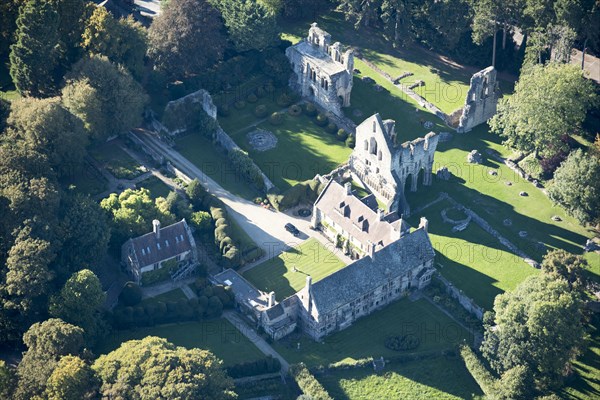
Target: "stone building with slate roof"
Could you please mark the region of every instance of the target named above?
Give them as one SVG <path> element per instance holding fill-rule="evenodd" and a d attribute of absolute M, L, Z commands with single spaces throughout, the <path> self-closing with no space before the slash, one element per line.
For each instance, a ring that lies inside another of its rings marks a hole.
<path fill-rule="evenodd" d="M 197 263 L 197 256 L 196 245 L 191 231 L 185 219 L 163 228 L 158 220 L 153 220 L 153 231 L 139 237 L 130 239 L 122 245 L 122 262 L 126 267 L 126 269 L 137 283 L 140 283 L 144 273 L 162 268 L 167 265 L 173 265 L 183 268 L 183 267 Z"/>
<path fill-rule="evenodd" d="M 304 97 L 310 99 L 329 111 L 340 116 L 344 116 L 340 108 L 350 106 L 350 96 L 353 84 L 354 58 L 352 50 L 345 50 L 339 42 L 332 43 L 331 35 L 313 23 L 306 38 L 294 45 L 286 49 L 286 55 L 290 61 L 293 72 L 290 82 L 290 86 Z"/>
<path fill-rule="evenodd" d="M 332 178 L 314 203 L 311 224 L 312 228 L 319 229 L 334 243 L 340 245 L 354 260 L 372 254 L 380 249 L 397 240 L 411 228 L 397 213 L 386 213 L 378 208 L 378 204 L 373 194 L 360 199 L 356 197 L 349 181 L 343 186 Z"/>
<path fill-rule="evenodd" d="M 429 284 L 433 271 L 434 251 L 427 232 L 427 220 L 422 218 L 419 228 L 411 232 L 407 231 L 398 239 L 387 244 L 383 247 L 319 281 L 313 283 L 311 277 L 307 275 L 305 287 L 293 295 L 278 303 L 273 292 L 267 294 L 259 291 L 235 271 L 229 269 L 213 277 L 216 283 L 230 286 L 235 296 L 237 308 L 276 341 L 292 332 L 298 326 L 309 336 L 317 341 L 334 332 L 348 327 L 359 318 L 370 314 L 407 294 L 410 289 L 420 289 Z"/>

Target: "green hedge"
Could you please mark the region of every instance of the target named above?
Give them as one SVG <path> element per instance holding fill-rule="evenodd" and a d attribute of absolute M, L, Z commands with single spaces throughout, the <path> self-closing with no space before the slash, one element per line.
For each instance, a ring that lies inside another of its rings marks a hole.
<path fill-rule="evenodd" d="M 309 396 L 314 400 L 334 400 L 325 389 L 311 373 L 303 363 L 295 364 L 290 366 L 289 372 L 303 393 Z"/>
<path fill-rule="evenodd" d="M 247 153 L 240 149 L 236 149 L 228 152 L 228 158 L 237 173 L 247 181 L 257 187 L 260 191 L 264 191 L 265 187 L 262 171 L 257 167 Z"/>
<path fill-rule="evenodd" d="M 281 364 L 279 360 L 270 356 L 264 358 L 259 360 L 246 362 L 228 367 L 226 369 L 229 376 L 234 379 L 250 376 L 279 372 L 281 368 Z"/>
<path fill-rule="evenodd" d="M 466 367 L 474 379 L 486 395 L 491 396 L 496 392 L 496 383 L 497 381 L 470 347 L 466 345 L 462 345 L 460 349 L 460 354 L 464 362 Z"/>
<path fill-rule="evenodd" d="M 270 202 L 276 210 L 283 211 L 293 207 L 304 202 L 309 203 L 315 201 L 324 187 L 316 180 L 308 180 L 299 183 L 290 188 L 282 194 L 276 193 L 269 193 L 267 196 Z"/>

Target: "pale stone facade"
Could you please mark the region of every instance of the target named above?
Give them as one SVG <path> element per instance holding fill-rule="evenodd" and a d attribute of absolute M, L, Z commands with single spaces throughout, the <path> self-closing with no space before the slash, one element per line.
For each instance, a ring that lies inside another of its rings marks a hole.
<path fill-rule="evenodd" d="M 476 126 L 486 122 L 496 114 L 499 93 L 498 84 L 496 79 L 497 73 L 494 67 L 491 66 L 478 72 L 472 76 L 470 83 L 470 87 L 468 91 L 462 113 L 457 130 L 459 132 L 468 132 Z"/>
<path fill-rule="evenodd" d="M 356 144 L 349 161 L 351 173 L 385 204 L 388 210 L 402 213 L 406 216 L 410 215 L 410 207 L 405 197 L 404 193 L 406 182 L 410 182 L 410 191 L 417 191 L 419 174 L 423 170 L 422 185 L 430 186 L 435 151 L 440 136 L 433 132 L 428 133 L 425 137 L 405 142 L 399 145 L 395 145 L 396 139 L 395 124 L 393 120 L 382 120 L 379 114 L 375 114 L 361 123 L 356 130 Z"/>
<path fill-rule="evenodd" d="M 353 82 L 354 58 L 352 50 L 347 50 L 338 42 L 332 43 L 330 34 L 319 28 L 316 23 L 313 23 L 306 38 L 297 44 L 286 49 L 286 55 L 290 61 L 293 72 L 290 82 L 290 86 L 304 97 L 316 103 L 327 110 L 339 116 L 343 115 L 341 108 L 350 106 L 350 98 Z"/>

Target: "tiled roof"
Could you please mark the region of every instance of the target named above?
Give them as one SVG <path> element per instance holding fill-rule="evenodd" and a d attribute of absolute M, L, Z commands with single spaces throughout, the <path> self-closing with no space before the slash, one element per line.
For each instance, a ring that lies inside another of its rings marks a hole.
<path fill-rule="evenodd" d="M 140 267 L 151 265 L 174 257 L 185 252 L 192 250 L 193 246 L 188 235 L 186 222 L 183 218 L 180 222 L 159 229 L 159 237 L 153 232 L 148 233 L 139 237 L 130 239 L 124 246 L 132 246 L 134 250 L 139 263 Z"/>
<path fill-rule="evenodd" d="M 226 286 L 230 286 L 235 296 L 242 301 L 245 301 L 250 306 L 259 310 L 265 309 L 268 305 L 268 296 L 261 292 L 256 288 L 237 272 L 231 269 L 228 269 L 214 276 L 214 279 L 221 284 Z"/>
<path fill-rule="evenodd" d="M 390 223 L 386 218 L 380 220 L 376 211 L 360 199 L 353 194 L 347 195 L 346 188 L 335 180 L 331 180 L 328 184 L 315 203 L 315 206 L 352 236 L 364 244 L 368 243 L 369 241 L 382 247 L 386 246 L 399 238 L 398 228 L 401 222 Z M 402 225 L 404 230 L 408 229 L 408 225 L 403 220 Z"/>
<path fill-rule="evenodd" d="M 391 244 L 376 252 L 374 258 L 368 256 L 358 260 L 342 269 L 317 282 L 312 284 L 311 291 L 312 298 L 320 314 L 325 314 L 358 298 L 372 291 L 392 279 L 403 275 L 414 268 L 434 258 L 435 254 L 428 235 L 424 229 L 417 229 Z"/>

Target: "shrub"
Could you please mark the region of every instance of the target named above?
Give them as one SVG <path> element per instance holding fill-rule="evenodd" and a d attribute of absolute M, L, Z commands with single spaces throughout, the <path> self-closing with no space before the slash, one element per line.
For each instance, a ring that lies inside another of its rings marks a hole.
<path fill-rule="evenodd" d="M 288 109 L 288 113 L 292 116 L 298 116 L 302 113 L 302 109 L 300 105 L 294 104 Z"/>
<path fill-rule="evenodd" d="M 267 357 L 259 360 L 246 362 L 227 367 L 227 374 L 234 379 L 250 376 L 278 372 L 280 371 L 281 365 L 279 360 L 268 355 Z"/>
<path fill-rule="evenodd" d="M 247 153 L 238 148 L 228 153 L 228 158 L 234 168 L 239 175 L 247 180 L 249 183 L 254 185 L 261 191 L 265 189 L 263 176 L 261 171 L 254 163 Z"/>
<path fill-rule="evenodd" d="M 353 149 L 355 146 L 355 138 L 353 135 L 349 135 L 345 142 L 347 147 Z"/>
<path fill-rule="evenodd" d="M 306 366 L 303 363 L 291 365 L 289 371 L 291 376 L 293 377 L 297 384 L 304 394 L 310 396 L 310 398 L 321 400 L 333 400 L 332 398 L 324 388 L 310 372 Z"/>
<path fill-rule="evenodd" d="M 248 95 L 246 100 L 250 103 L 256 103 L 258 101 L 258 97 L 253 93 L 249 94 L 251 95 Z"/>
<path fill-rule="evenodd" d="M 400 336 L 390 336 L 386 338 L 384 344 L 386 348 L 397 351 L 402 351 L 411 350 L 417 348 L 420 344 L 420 340 L 417 336 L 411 335 L 402 335 Z"/>
<path fill-rule="evenodd" d="M 336 135 L 339 141 L 345 142 L 349 136 L 347 132 L 343 129 L 339 129 Z"/>
<path fill-rule="evenodd" d="M 335 133 L 339 130 L 338 129 L 335 123 L 331 122 L 327 125 L 326 129 L 327 131 L 328 132 L 332 134 L 337 134 Z"/>
<path fill-rule="evenodd" d="M 315 120 L 317 125 L 322 127 L 328 124 L 328 119 L 326 115 L 322 113 L 319 113 L 316 118 L 316 120 Z"/>
<path fill-rule="evenodd" d="M 259 118 L 263 118 L 267 116 L 268 112 L 266 105 L 257 105 L 254 111 L 255 116 Z"/>
<path fill-rule="evenodd" d="M 269 118 L 269 122 L 273 125 L 275 126 L 280 125 L 283 123 L 283 115 L 279 112 L 273 112 Z"/>
<path fill-rule="evenodd" d="M 316 115 L 317 114 L 317 110 L 314 104 L 310 103 L 307 103 L 304 108 L 304 111 L 307 116 L 312 117 Z"/>
<path fill-rule="evenodd" d="M 239 100 L 234 103 L 234 107 L 239 110 L 243 109 L 246 105 L 246 102 L 243 100 Z"/>
<path fill-rule="evenodd" d="M 191 223 L 198 231 L 202 232 L 206 232 L 210 230 L 211 226 L 212 218 L 208 212 L 202 211 L 198 211 L 191 214 Z"/>
<path fill-rule="evenodd" d="M 494 394 L 496 391 L 496 380 L 472 349 L 465 345 L 460 346 L 460 354 L 464 362 L 467 369 L 485 394 L 490 395 Z"/>
<path fill-rule="evenodd" d="M 119 302 L 126 306 L 132 306 L 136 305 L 140 303 L 142 298 L 142 292 L 140 287 L 135 283 L 130 281 L 126 283 L 122 291 L 119 296 Z"/>
<path fill-rule="evenodd" d="M 224 117 L 228 117 L 230 114 L 230 107 L 227 105 L 223 105 L 219 107 L 217 111 L 220 116 Z"/>

